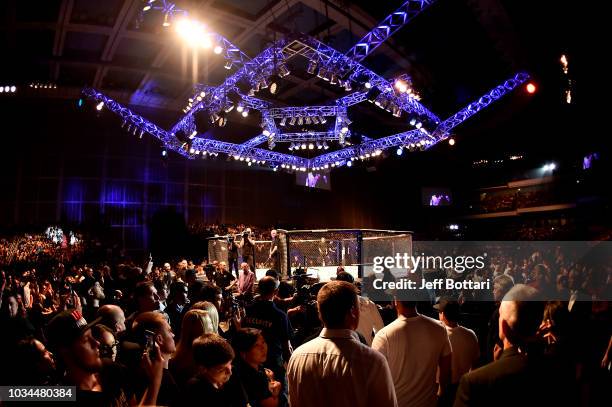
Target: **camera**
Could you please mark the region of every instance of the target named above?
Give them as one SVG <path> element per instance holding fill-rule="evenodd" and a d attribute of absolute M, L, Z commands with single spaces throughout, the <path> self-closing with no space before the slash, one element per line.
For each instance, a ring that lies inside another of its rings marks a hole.
<path fill-rule="evenodd" d="M 149 330 L 145 330 L 144 333 L 145 340 L 144 343 L 144 352 L 146 352 L 152 360 L 155 356 L 155 332 Z"/>

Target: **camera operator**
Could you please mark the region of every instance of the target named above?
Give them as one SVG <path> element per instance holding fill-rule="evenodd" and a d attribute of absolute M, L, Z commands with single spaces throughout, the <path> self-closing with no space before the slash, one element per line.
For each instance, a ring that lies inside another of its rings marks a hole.
<path fill-rule="evenodd" d="M 253 234 L 250 228 L 247 228 L 243 233 L 242 240 L 239 245 L 240 250 L 241 248 L 243 261 L 247 263 L 250 267 L 254 273 L 256 269 L 255 264 L 255 241 L 253 238 Z"/>
<path fill-rule="evenodd" d="M 238 265 L 239 249 L 238 243 L 236 241 L 236 236 L 232 234 L 233 235 L 228 235 L 227 240 L 228 260 L 230 273 L 234 270 L 237 279 L 239 276 L 239 269 Z"/>

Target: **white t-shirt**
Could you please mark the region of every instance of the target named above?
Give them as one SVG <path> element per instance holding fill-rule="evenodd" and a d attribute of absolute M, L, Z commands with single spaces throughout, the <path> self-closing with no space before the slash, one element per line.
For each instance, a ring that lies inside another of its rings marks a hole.
<path fill-rule="evenodd" d="M 437 391 L 438 387 L 436 378 L 440 357 L 451 355 L 451 346 L 446 329 L 433 319 L 422 315 L 409 318 L 401 316 L 377 333 L 372 344 L 373 349 L 380 351 L 387 358 L 393 379 L 399 406 L 424 407 L 435 407 L 437 403 Z"/>
<path fill-rule="evenodd" d="M 359 306 L 360 314 L 359 323 L 356 331 L 363 335 L 368 345 L 371 346 L 373 338 L 373 333 L 375 334 L 384 327 L 384 324 L 378 308 L 375 303 L 365 297 L 359 296 Z"/>
<path fill-rule="evenodd" d="M 477 338 L 474 331 L 459 325 L 456 327 L 446 327 L 452 348 L 452 364 L 451 368 L 452 376 L 451 383 L 455 384 L 459 382 L 462 375 L 470 371 L 474 363 L 480 357 L 480 351 Z"/>

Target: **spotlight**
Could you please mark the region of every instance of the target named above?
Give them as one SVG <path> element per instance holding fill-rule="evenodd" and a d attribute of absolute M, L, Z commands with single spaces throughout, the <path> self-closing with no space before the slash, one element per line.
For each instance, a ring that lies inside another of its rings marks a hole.
<path fill-rule="evenodd" d="M 394 86 L 397 91 L 401 93 L 406 93 L 408 89 L 408 84 L 404 81 L 400 79 L 399 79 L 395 81 Z"/>
<path fill-rule="evenodd" d="M 292 142 L 288 148 L 290 152 L 291 151 L 292 151 L 294 147 L 294 145 Z"/>
<path fill-rule="evenodd" d="M 347 126 L 345 125 L 341 128 L 340 132 L 344 134 L 346 134 L 349 130 Z"/>
<path fill-rule="evenodd" d="M 534 94 L 535 93 L 537 89 L 536 85 L 532 82 L 528 82 L 530 83 L 527 83 L 526 87 L 525 87 L 527 92 L 530 94 Z"/>
<path fill-rule="evenodd" d="M 403 149 L 402 147 L 398 147 L 396 151 L 397 156 L 401 156 L 403 153 Z"/>
<path fill-rule="evenodd" d="M 352 89 L 351 83 L 350 79 L 348 80 L 344 83 L 345 92 L 346 91 L 351 91 Z"/>
<path fill-rule="evenodd" d="M 241 104 L 239 104 L 236 109 L 238 113 L 242 113 L 244 110 L 244 106 Z"/>
<path fill-rule="evenodd" d="M 346 167 L 352 167 L 352 161 L 347 161 L 346 165 L 348 166 Z"/>
<path fill-rule="evenodd" d="M 318 116 L 314 116 L 310 119 L 312 120 L 312 124 L 319 124 L 319 119 L 316 117 Z"/>
<path fill-rule="evenodd" d="M 225 63 L 225 66 L 224 64 L 225 69 L 230 70 L 232 67 L 232 62 L 233 61 L 229 60 Z"/>
<path fill-rule="evenodd" d="M 167 156 L 167 152 L 164 148 L 161 153 L 162 157 L 166 157 Z"/>
<path fill-rule="evenodd" d="M 169 15 L 167 12 L 164 16 L 163 27 L 167 27 L 170 26 Z"/>
<path fill-rule="evenodd" d="M 194 139 L 197 134 L 197 130 L 195 130 L 190 134 L 189 139 Z"/>
<path fill-rule="evenodd" d="M 308 116 L 307 116 L 304 121 L 305 121 L 305 124 L 308 125 L 312 124 L 312 121 L 310 117 Z"/>
<path fill-rule="evenodd" d="M 316 142 L 316 146 L 318 150 L 319 148 L 319 150 L 323 148 L 322 144 L 320 142 Z"/>
<path fill-rule="evenodd" d="M 217 113 L 214 113 L 210 115 L 211 124 L 212 123 L 214 123 L 218 121 L 220 117 Z"/>
<path fill-rule="evenodd" d="M 290 126 L 294 126 L 296 121 L 296 117 L 291 117 L 289 124 Z"/>
<path fill-rule="evenodd" d="M 272 95 L 276 94 L 278 89 L 278 85 L 276 81 L 273 81 L 270 85 L 269 90 Z"/>
<path fill-rule="evenodd" d="M 266 78 L 262 78 L 260 82 L 259 83 L 259 88 L 261 89 L 265 89 L 269 87 L 269 84 Z"/>
<path fill-rule="evenodd" d="M 300 116 L 298 118 L 298 124 L 299 126 L 303 125 L 303 118 L 304 117 Z"/>
<path fill-rule="evenodd" d="M 104 102 L 102 101 L 100 102 L 96 105 L 96 110 L 100 111 L 102 110 L 104 106 Z"/>
<path fill-rule="evenodd" d="M 421 122 L 417 122 L 415 127 L 418 129 L 420 129 L 422 127 L 422 123 Z"/>
<path fill-rule="evenodd" d="M 338 84 L 338 78 L 336 73 L 332 73 L 330 81 L 330 85 L 331 84 L 333 85 Z"/>
<path fill-rule="evenodd" d="M 314 150 L 315 146 L 313 143 L 309 143 L 308 148 L 310 150 Z"/>
<path fill-rule="evenodd" d="M 325 150 L 329 149 L 329 144 L 328 146 L 327 142 L 325 142 L 323 143 L 323 147 Z"/>
<path fill-rule="evenodd" d="M 307 146 L 304 142 L 301 146 L 301 149 L 304 150 L 308 147 Z"/>
<path fill-rule="evenodd" d="M 247 118 L 249 114 L 249 110 L 250 109 L 246 108 L 242 111 L 241 115 L 242 113 L 242 117 L 246 118 L 246 116 Z"/>
<path fill-rule="evenodd" d="M 327 120 L 323 115 L 320 119 L 320 123 L 322 124 L 326 124 Z"/>
<path fill-rule="evenodd" d="M 264 129 L 262 133 L 263 135 L 267 137 L 270 136 L 271 133 L 270 132 L 268 129 Z"/>
<path fill-rule="evenodd" d="M 454 146 L 455 144 L 455 140 L 454 138 L 450 138 L 448 142 L 450 146 Z"/>
<path fill-rule="evenodd" d="M 233 103 L 230 102 L 224 110 L 227 113 L 231 112 L 234 108 L 235 107 Z"/>
<path fill-rule="evenodd" d="M 308 65 L 307 69 L 307 73 L 311 74 L 315 74 L 314 73 L 317 67 L 317 62 L 313 60 L 311 60 Z"/>
<path fill-rule="evenodd" d="M 398 105 L 394 104 L 393 103 L 392 109 L 393 113 L 393 116 L 397 117 L 401 117 L 402 111 L 400 107 Z"/>
<path fill-rule="evenodd" d="M 372 88 L 372 84 L 368 81 L 367 80 L 364 84 L 364 85 L 366 89 L 370 89 Z"/>
<path fill-rule="evenodd" d="M 17 86 L 11 86 L 10 89 L 11 92 L 14 93 L 15 93 L 17 88 L 15 87 Z"/>
<path fill-rule="evenodd" d="M 411 126 L 415 126 L 416 124 L 416 118 L 411 118 L 409 122 L 409 123 Z"/>
<path fill-rule="evenodd" d="M 227 118 L 224 116 L 223 116 L 219 118 L 218 122 L 218 126 L 220 127 L 224 127 L 227 123 Z"/>
<path fill-rule="evenodd" d="M 186 19 L 182 19 L 177 23 L 176 30 L 179 35 L 187 42 L 193 47 L 199 44 L 201 39 L 204 35 L 204 29 L 203 25 L 194 20 Z"/>
<path fill-rule="evenodd" d="M 223 51 L 223 47 L 219 45 L 216 45 L 213 50 L 214 53 L 218 55 L 222 53 Z"/>
<path fill-rule="evenodd" d="M 288 118 L 284 117 L 283 117 L 280 122 L 280 126 L 285 126 L 286 124 L 286 119 Z"/>

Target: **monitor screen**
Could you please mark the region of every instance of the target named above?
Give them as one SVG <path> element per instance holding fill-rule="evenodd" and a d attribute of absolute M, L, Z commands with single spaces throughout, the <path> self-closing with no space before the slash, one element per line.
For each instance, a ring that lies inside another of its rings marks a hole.
<path fill-rule="evenodd" d="M 424 206 L 438 207 L 439 206 L 448 206 L 452 204 L 452 195 L 449 188 L 438 188 L 431 187 L 427 188 L 423 188 L 422 193 L 422 202 Z"/>
<path fill-rule="evenodd" d="M 298 172 L 296 175 L 296 184 L 310 188 L 314 188 L 327 190 L 331 190 L 330 177 L 330 172 Z"/>

